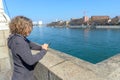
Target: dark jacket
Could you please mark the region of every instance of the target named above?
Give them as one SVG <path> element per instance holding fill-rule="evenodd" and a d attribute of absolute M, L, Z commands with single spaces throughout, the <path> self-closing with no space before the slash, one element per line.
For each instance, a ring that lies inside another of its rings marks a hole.
<path fill-rule="evenodd" d="M 43 57 L 46 53 L 47 52 L 44 48 L 43 50 L 42 47 L 30 41 L 26 38 L 18 34 L 11 34 L 8 39 L 8 46 L 11 50 L 13 59 L 14 68 L 13 73 L 12 80 L 33 80 L 33 71 L 36 64 L 39 60 L 43 58 Z M 38 54 L 34 55 L 33 54 L 32 56 L 31 49 L 34 50 L 40 50 L 40 52 Z"/>

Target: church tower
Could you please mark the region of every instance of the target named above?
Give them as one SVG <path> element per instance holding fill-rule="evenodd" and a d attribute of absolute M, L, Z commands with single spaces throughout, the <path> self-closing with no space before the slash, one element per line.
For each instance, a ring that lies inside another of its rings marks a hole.
<path fill-rule="evenodd" d="M 3 0 L 0 0 L 0 28 L 6 28 L 4 27 L 8 26 L 8 24 L 10 21 L 10 19 L 8 15 L 7 16 L 4 10 L 3 4 Z"/>

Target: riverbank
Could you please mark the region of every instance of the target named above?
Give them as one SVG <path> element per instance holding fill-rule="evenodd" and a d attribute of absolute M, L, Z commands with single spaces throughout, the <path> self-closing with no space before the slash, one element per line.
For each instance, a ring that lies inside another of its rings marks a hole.
<path fill-rule="evenodd" d="M 108 25 L 102 26 L 97 25 L 97 26 L 86 25 L 82 25 L 80 26 L 68 26 L 68 28 L 75 28 L 73 29 L 77 28 L 86 29 L 86 28 L 93 29 L 120 29 L 120 25 L 114 25 L 116 26 L 112 25 Z"/>

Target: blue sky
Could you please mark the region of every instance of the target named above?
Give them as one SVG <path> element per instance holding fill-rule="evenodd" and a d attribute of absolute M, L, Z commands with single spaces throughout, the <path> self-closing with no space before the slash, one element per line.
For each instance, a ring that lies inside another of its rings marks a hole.
<path fill-rule="evenodd" d="M 90 17 L 94 15 L 107 15 L 111 17 L 117 16 L 118 15 L 119 17 L 120 13 L 120 0 L 2 0 L 4 1 L 2 2 L 6 1 L 7 6 L 11 17 L 17 16 L 18 15 L 22 15 L 26 16 L 30 18 L 34 21 L 41 20 L 45 23 L 57 20 L 70 20 L 70 18 L 80 18 L 84 16 L 84 12 L 88 17 Z M 7 9 L 5 8 L 6 13 L 7 13 Z"/>

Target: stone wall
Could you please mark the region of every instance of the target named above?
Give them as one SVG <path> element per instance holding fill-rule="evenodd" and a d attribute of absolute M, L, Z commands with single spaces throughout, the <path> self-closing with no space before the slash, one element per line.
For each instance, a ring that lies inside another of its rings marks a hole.
<path fill-rule="evenodd" d="M 37 80 L 120 80 L 120 54 L 119 54 L 108 59 L 102 62 L 95 64 L 90 63 L 80 59 L 74 57 L 63 53 L 61 52 L 50 49 L 49 49 L 47 53 L 42 60 L 40 60 L 35 69 L 35 76 Z M 32 52 L 35 53 L 36 53 L 36 51 Z"/>
<path fill-rule="evenodd" d="M 11 75 L 11 68 L 9 55 L 8 52 L 9 54 L 7 44 L 7 40 L 9 33 L 9 31 L 7 27 L 3 27 L 3 29 L 0 25 L 0 80 L 10 80 L 10 75 L 11 77 L 10 73 Z"/>
<path fill-rule="evenodd" d="M 96 29 L 120 29 L 120 28 L 119 24 L 118 26 L 114 26 L 110 25 L 112 26 L 95 26 Z"/>

